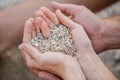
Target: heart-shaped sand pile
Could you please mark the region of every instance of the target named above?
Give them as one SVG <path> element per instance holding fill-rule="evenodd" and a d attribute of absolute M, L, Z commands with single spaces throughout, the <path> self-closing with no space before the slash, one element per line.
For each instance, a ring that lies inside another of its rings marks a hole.
<path fill-rule="evenodd" d="M 51 34 L 48 38 L 44 38 L 42 34 L 40 34 L 36 37 L 32 38 L 31 43 L 32 45 L 40 50 L 40 52 L 49 52 L 47 51 L 56 52 L 60 52 L 70 55 L 74 56 L 77 50 L 75 47 L 72 37 L 70 33 L 70 29 L 60 24 L 58 25 L 57 25 L 51 28 L 50 30 L 50 34 Z"/>

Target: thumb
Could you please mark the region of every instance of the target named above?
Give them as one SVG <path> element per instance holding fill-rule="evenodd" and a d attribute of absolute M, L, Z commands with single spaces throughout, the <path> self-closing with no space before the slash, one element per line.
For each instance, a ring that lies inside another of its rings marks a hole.
<path fill-rule="evenodd" d="M 77 8 L 78 6 L 77 5 L 69 4 L 61 4 L 63 3 L 52 2 L 51 5 L 53 9 L 57 10 L 58 9 L 62 11 L 64 13 L 68 15 L 75 15 L 76 13 L 76 9 L 79 9 Z"/>
<path fill-rule="evenodd" d="M 44 80 L 63 80 L 61 78 L 56 75 L 46 71 L 43 71 L 39 72 L 38 76 Z"/>
<path fill-rule="evenodd" d="M 39 51 L 34 47 L 28 44 L 24 43 L 20 45 L 19 48 L 22 52 L 23 51 L 32 57 L 35 61 L 39 62 L 41 57 L 41 55 Z"/>

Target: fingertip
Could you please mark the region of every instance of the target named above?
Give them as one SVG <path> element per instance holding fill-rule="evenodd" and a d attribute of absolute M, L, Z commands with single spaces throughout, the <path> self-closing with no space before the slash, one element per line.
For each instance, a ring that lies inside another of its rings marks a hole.
<path fill-rule="evenodd" d="M 27 20 L 25 23 L 25 27 L 28 26 L 30 26 L 32 24 L 30 20 Z"/>
<path fill-rule="evenodd" d="M 34 21 L 34 18 L 29 18 L 30 21 Z"/>
<path fill-rule="evenodd" d="M 61 24 L 62 24 L 71 29 L 75 28 L 76 27 L 76 23 L 74 23 L 71 19 L 66 16 L 58 9 L 58 11 L 57 9 L 55 13 L 59 20 Z"/>
<path fill-rule="evenodd" d="M 47 8 L 45 7 L 41 7 L 40 10 L 47 10 Z"/>
<path fill-rule="evenodd" d="M 52 11 L 45 7 L 41 7 L 40 9 L 43 13 L 44 14 L 45 14 L 46 18 L 47 16 L 49 20 L 50 19 L 55 25 L 59 24 L 59 22 L 56 16 Z"/>
<path fill-rule="evenodd" d="M 54 1 L 52 1 L 51 4 L 60 4 L 58 2 Z"/>
<path fill-rule="evenodd" d="M 38 17 L 40 16 L 40 11 L 39 10 L 35 12 L 35 16 Z"/>
<path fill-rule="evenodd" d="M 42 17 L 38 17 L 38 21 L 43 22 L 44 21 Z"/>
<path fill-rule="evenodd" d="M 23 42 L 28 42 L 31 38 L 32 26 L 32 22 L 29 20 L 28 19 L 25 23 L 25 26 L 23 34 Z"/>
<path fill-rule="evenodd" d="M 43 26 L 47 26 L 47 23 L 45 22 L 42 23 Z"/>
<path fill-rule="evenodd" d="M 22 45 L 21 43 L 18 47 L 18 49 L 22 50 Z"/>
<path fill-rule="evenodd" d="M 52 1 L 51 4 L 52 8 L 57 9 L 58 9 L 58 7 L 59 3 L 54 1 Z"/>
<path fill-rule="evenodd" d="M 29 18 L 30 23 L 31 21 L 31 26 L 35 26 L 35 19 L 33 18 Z"/>
<path fill-rule="evenodd" d="M 61 9 L 58 9 L 54 12 L 57 14 L 61 14 L 63 13 L 59 10 Z"/>
<path fill-rule="evenodd" d="M 23 43 L 18 46 L 18 47 L 21 51 L 25 51 L 25 43 Z"/>
<path fill-rule="evenodd" d="M 33 51 L 34 51 L 35 48 L 32 46 L 28 44 L 24 43 L 23 43 L 19 45 L 19 49 L 22 51 L 27 52 L 25 53 L 29 53 Z"/>

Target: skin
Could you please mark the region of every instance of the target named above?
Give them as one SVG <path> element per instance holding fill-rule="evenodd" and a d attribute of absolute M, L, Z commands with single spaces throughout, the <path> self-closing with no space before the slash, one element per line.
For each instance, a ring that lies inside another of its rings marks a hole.
<path fill-rule="evenodd" d="M 85 76 L 86 76 L 86 79 L 91 80 L 117 80 L 116 78 L 111 72 L 103 63 L 100 59 L 95 52 L 92 47 L 92 44 L 85 31 L 83 27 L 84 26 L 82 26 L 79 24 L 74 22 L 67 17 L 63 14 L 62 13 L 59 9 L 58 11 L 57 9 L 56 14 L 58 18 L 61 23 L 62 24 L 70 28 L 71 29 L 71 33 L 76 46 L 78 50 L 77 54 L 77 58 L 79 62 L 80 67 L 81 65 L 82 71 L 83 71 Z"/>
<path fill-rule="evenodd" d="M 86 0 L 45 0 L 47 1 L 43 0 L 25 0 L 24 2 L 16 6 L 12 7 L 11 7 L 0 12 L 0 53 L 2 53 L 5 49 L 9 48 L 14 45 L 19 44 L 22 40 L 23 30 L 25 21 L 30 17 L 34 17 L 34 12 L 42 6 L 46 6 L 50 8 L 51 7 L 50 5 L 51 1 L 55 1 L 59 2 L 70 3 L 85 5 L 86 6 L 93 11 L 96 11 L 101 9 L 111 4 L 117 0 L 90 0 L 92 1 Z M 8 28 L 9 25 L 9 30 Z M 23 16 L 20 16 L 21 15 Z"/>
<path fill-rule="evenodd" d="M 48 52 L 44 53 L 44 54 L 39 52 L 36 48 L 32 47 L 29 43 L 29 40 L 33 37 L 38 36 L 36 35 L 41 34 L 40 31 L 41 29 L 44 36 L 45 36 L 47 32 L 49 32 L 46 28 L 42 29 L 43 27 L 47 27 L 48 28 L 49 24 L 48 26 L 47 23 L 41 18 L 43 17 L 39 17 L 39 19 L 39 20 L 38 19 L 38 18 L 36 18 L 36 22 L 33 18 L 31 18 L 27 21 L 26 22 L 24 31 L 23 42 L 25 44 L 20 45 L 19 48 L 23 53 L 24 58 L 26 62 L 27 66 L 29 66 L 30 70 L 31 70 L 37 75 L 40 77 L 44 77 L 44 78 L 44 79 L 53 80 L 61 80 L 57 77 L 55 77 L 56 74 L 58 76 L 65 80 L 86 80 L 82 72 L 76 59 L 73 57 L 66 55 L 65 55 L 61 53 L 54 53 Z M 41 21 L 42 22 L 39 22 L 41 25 L 39 26 L 38 24 L 37 25 L 38 21 Z M 45 29 L 47 31 L 44 34 Z M 56 19 L 57 21 L 57 17 L 55 17 L 55 15 L 54 16 Z M 34 55 L 33 53 L 36 51 L 36 52 Z M 48 71 L 52 73 L 52 74 L 49 73 L 48 72 Z M 53 14 L 52 12 L 49 13 Z M 71 63 L 68 62 L 71 61 Z M 44 24 L 45 24 L 47 25 L 43 25 Z M 69 68 L 67 67 L 70 66 Z M 44 76 L 49 76 L 47 77 Z M 74 77 L 77 76 L 79 77 Z M 47 8 L 46 10 L 48 10 Z M 46 37 L 48 37 L 47 35 Z M 41 55 L 41 59 L 40 57 Z M 55 74 L 54 76 L 53 74 Z M 30 50 L 32 51 L 29 51 Z M 66 72 L 63 72 L 64 71 Z"/>
<path fill-rule="evenodd" d="M 72 16 L 72 18 L 71 19 L 76 22 L 83 25 L 83 26 L 92 42 L 93 47 L 96 53 L 99 53 L 106 50 L 113 49 L 119 49 L 120 47 L 120 39 L 119 41 L 120 37 L 120 16 L 117 16 L 104 19 L 98 17 L 92 12 L 87 8 L 85 6 L 81 6 L 70 4 L 62 4 L 54 2 L 53 1 L 52 6 L 55 9 L 59 9 L 66 14 Z"/>
<path fill-rule="evenodd" d="M 22 44 L 21 46 L 20 44 L 20 49 L 31 56 L 35 62 L 39 65 L 37 69 L 38 69 L 51 72 L 51 73 L 55 74 L 60 77 L 64 80 L 86 80 L 84 75 L 83 74 L 82 70 L 81 70 L 77 61 L 74 57 L 69 56 L 62 53 L 55 53 L 51 52 L 53 53 L 49 52 L 41 53 L 35 48 L 30 45 L 26 44 Z M 70 64 L 69 62 L 70 60 Z"/>
<path fill-rule="evenodd" d="M 40 20 L 44 22 L 46 20 L 47 20 L 46 22 L 50 28 L 51 26 L 49 24 L 50 20 L 54 25 L 57 21 L 58 24 L 57 17 L 59 21 L 59 22 L 67 27 L 69 27 L 71 29 L 71 33 L 74 41 L 75 43 L 76 48 L 77 46 L 78 52 L 75 54 L 77 54 L 77 58 L 80 66 L 82 70 L 83 71 L 86 78 L 86 79 L 91 80 L 116 80 L 115 76 L 110 72 L 99 58 L 96 54 L 92 47 L 92 46 L 91 42 L 84 29 L 83 26 L 75 22 L 74 22 L 67 17 L 63 15 L 60 11 L 61 10 L 58 10 L 55 12 L 56 16 L 50 17 L 49 13 L 50 14 L 55 14 L 46 8 L 44 7 L 42 8 L 36 12 L 36 16 L 39 17 L 40 17 L 44 20 Z M 56 80 L 60 78 L 57 78 L 57 77 L 53 75 L 48 73 L 49 74 L 44 74 L 44 78 L 46 78 L 50 80 Z M 31 60 L 26 60 L 29 67 L 34 66 L 35 68 L 35 65 L 32 65 L 30 61 Z M 32 33 L 32 30 L 30 30 L 31 29 L 29 25 L 29 27 L 27 30 L 27 26 L 26 24 L 25 29 L 26 30 L 25 32 L 29 29 L 29 33 Z M 27 37 L 29 41 L 30 38 L 27 33 L 26 33 L 23 34 L 25 35 L 27 34 L 27 36 L 22 39 L 27 39 Z M 29 54 L 30 54 L 29 52 L 25 52 L 24 55 Z M 26 55 L 28 56 L 24 56 L 27 57 L 31 56 L 34 57 L 32 55 Z M 36 51 L 32 52 L 30 53 L 32 54 L 36 53 L 34 52 Z M 29 48 L 27 46 L 25 47 L 25 44 L 24 47 L 24 48 Z M 91 75 L 92 72 L 93 74 L 93 71 L 95 75 Z M 43 14 L 47 17 L 45 18 L 44 16 L 43 18 Z M 45 35 L 44 31 L 42 31 L 43 33 L 43 35 Z M 43 12 L 47 11 L 47 13 L 46 14 Z M 27 50 L 32 50 L 31 48 Z M 41 16 L 41 12 L 43 13 Z M 41 30 L 41 26 L 39 26 Z M 46 33 L 48 33 L 47 31 L 46 29 Z M 68 63 L 71 62 L 70 60 Z M 39 71 L 40 72 L 36 74 L 38 74 L 41 72 Z M 20 49 L 23 51 L 21 48 Z M 40 74 L 39 77 L 41 76 Z M 66 76 L 69 77 L 71 76 Z M 54 18 L 54 22 L 53 20 Z M 32 66 L 29 66 L 30 65 Z"/>

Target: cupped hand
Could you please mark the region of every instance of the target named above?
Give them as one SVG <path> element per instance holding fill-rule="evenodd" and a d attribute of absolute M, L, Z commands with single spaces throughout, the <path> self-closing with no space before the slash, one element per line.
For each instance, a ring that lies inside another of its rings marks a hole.
<path fill-rule="evenodd" d="M 29 44 L 30 46 L 30 40 L 38 34 L 40 34 L 39 28 L 43 27 L 47 27 L 48 30 L 47 24 L 46 26 L 46 23 L 43 23 L 43 19 L 41 18 L 37 18 L 36 22 L 33 18 L 30 18 L 30 19 L 26 21 L 24 31 L 23 39 L 23 43 Z M 22 50 L 21 49 L 23 57 L 29 69 L 39 77 L 43 79 L 52 80 L 61 80 L 61 79 L 57 77 L 53 74 L 50 73 L 46 71 L 41 71 L 43 70 L 37 69 L 39 68 L 39 64 L 34 60 L 33 61 L 32 57 Z M 49 34 L 50 33 L 45 32 L 48 34 L 43 35 L 47 37 Z M 36 24 L 39 25 L 40 25 L 40 27 L 38 26 L 36 30 L 36 26 L 35 28 Z M 37 22 L 38 21 L 41 23 L 37 24 Z"/>
<path fill-rule="evenodd" d="M 103 35 L 104 31 L 104 27 L 103 23 L 104 25 L 104 20 L 98 17 L 92 12 L 84 6 L 80 5 L 68 4 L 62 4 L 54 2 L 53 1 L 52 6 L 55 10 L 59 9 L 64 13 L 73 17 L 71 19 L 79 24 L 81 24 L 84 28 L 92 42 L 93 47 L 97 54 L 98 53 L 99 53 L 109 48 L 108 47 L 108 46 L 106 42 L 104 36 L 103 38 L 104 34 Z"/>
<path fill-rule="evenodd" d="M 70 28 L 70 32 L 73 38 L 75 45 L 77 49 L 77 53 L 75 54 L 80 55 L 78 54 L 82 55 L 80 56 L 85 55 L 85 53 L 91 53 L 95 51 L 93 50 L 91 42 L 89 38 L 82 25 L 79 24 L 73 21 L 68 17 L 67 17 L 59 10 L 58 9 L 55 13 L 59 20 L 61 24 L 65 25 L 66 27 Z"/>
<path fill-rule="evenodd" d="M 69 28 L 70 28 L 70 32 L 72 36 L 75 43 L 76 48 L 78 49 L 78 53 L 81 52 L 86 53 L 90 51 L 93 51 L 91 42 L 84 29 L 83 26 L 73 21 L 69 18 L 67 17 L 63 14 L 62 14 L 60 10 L 57 10 L 55 13 L 55 15 L 53 12 L 48 9 L 44 7 L 40 8 L 36 13 L 36 17 L 42 17 L 43 20 L 47 22 L 45 23 L 47 23 L 50 28 L 54 26 L 49 25 L 51 23 L 55 24 L 54 25 L 59 23 Z M 54 16 L 49 15 L 52 14 L 53 15 L 54 14 Z"/>
<path fill-rule="evenodd" d="M 44 7 L 40 8 L 36 13 L 36 18 L 37 16 L 36 20 L 32 19 L 29 19 L 26 23 L 25 27 L 24 34 L 23 42 L 29 44 L 29 42 L 33 36 L 34 37 L 37 36 L 39 33 L 40 35 L 42 30 L 42 34 L 45 36 L 43 37 L 48 37 L 50 35 L 49 30 L 49 28 L 54 26 L 55 25 L 59 23 L 57 16 L 52 12 L 48 9 Z M 41 73 L 41 70 L 37 69 L 39 67 L 38 63 L 37 63 L 33 60 L 32 59 L 33 58 L 29 58 L 29 60 L 26 58 L 31 56 L 28 55 L 28 53 L 25 57 L 27 63 L 29 68 L 31 68 L 32 65 L 32 68 L 31 70 L 34 71 L 32 72 L 37 71 L 35 72 L 40 78 L 43 74 L 45 76 L 42 78 L 47 78 L 49 80 L 55 80 L 60 79 L 55 76 L 55 75 L 45 72 L 42 71 Z M 37 64 L 37 68 L 36 66 L 31 64 L 31 65 L 28 63 L 31 63 L 31 60 L 36 64 Z M 73 38 L 77 38 L 76 39 L 77 42 L 76 43 L 77 45 L 79 41 L 77 39 L 78 39 L 77 36 Z M 87 38 L 86 43 L 87 41 L 89 42 L 89 39 L 88 39 Z M 74 25 L 76 26 L 80 26 L 82 25 Z M 70 26 L 66 25 L 67 26 L 70 28 Z M 80 48 L 79 44 L 78 47 L 79 48 Z M 25 54 L 26 54 L 23 50 L 25 56 Z M 84 29 L 82 27 L 80 28 Z M 80 30 L 75 30 L 78 31 Z M 75 35 L 77 34 L 72 34 Z M 63 17 L 62 15 L 61 17 Z M 86 35 L 85 37 L 87 37 Z M 85 44 L 84 42 L 83 44 Z M 84 34 L 84 31 L 83 32 Z M 84 38 L 84 35 L 83 36 Z"/>
<path fill-rule="evenodd" d="M 92 47 L 91 41 L 90 40 L 82 25 L 78 24 L 79 23 L 74 22 L 67 17 L 63 14 L 62 13 L 60 10 L 57 10 L 55 13 L 56 15 L 59 20 L 59 22 L 69 28 L 70 28 L 73 39 L 78 50 L 77 55 L 77 57 L 79 61 L 80 66 L 82 67 L 82 71 L 84 71 L 84 75 L 86 75 L 86 78 L 92 80 L 107 79 L 116 80 L 116 79 L 112 73 L 108 70 L 99 58 L 95 53 Z M 93 70 L 96 76 L 91 75 L 91 72 L 93 72 Z M 47 16 L 49 16 L 51 15 L 47 15 L 50 13 L 46 13 L 46 14 L 45 13 L 43 13 Z M 44 12 L 44 9 L 39 10 Z M 49 17 L 49 21 L 50 19 L 51 21 L 53 20 Z M 104 75 L 109 75 L 111 77 L 106 76 Z M 40 13 L 38 12 L 36 15 L 37 15 Z M 38 16 L 43 16 L 41 15 L 40 15 Z M 77 80 L 75 79 L 74 79 L 72 80 Z M 105 72 L 103 71 L 107 71 Z M 104 74 L 102 73 L 104 72 Z"/>
<path fill-rule="evenodd" d="M 36 69 L 39 69 L 43 71 L 47 71 L 52 73 L 55 74 L 60 77 L 64 80 L 86 80 L 84 75 L 80 67 L 79 66 L 78 62 L 77 61 L 74 57 L 66 55 L 62 53 L 50 52 L 41 53 L 34 47 L 28 44 L 22 44 L 19 46 L 21 47 L 19 48 L 27 54 L 31 56 L 34 61 L 35 59 L 35 61 L 39 66 L 40 67 Z M 78 76 L 77 78 L 75 77 Z"/>

